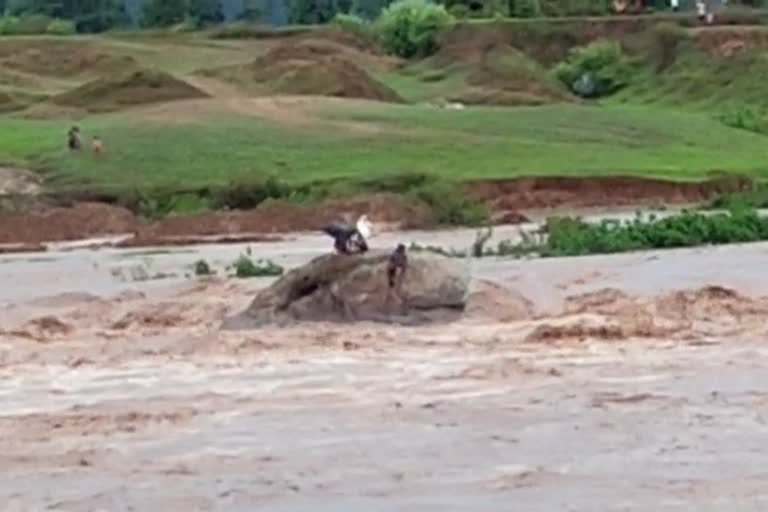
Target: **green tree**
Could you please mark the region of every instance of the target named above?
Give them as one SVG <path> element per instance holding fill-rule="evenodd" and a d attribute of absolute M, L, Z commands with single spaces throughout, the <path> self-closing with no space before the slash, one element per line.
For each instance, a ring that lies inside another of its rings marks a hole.
<path fill-rule="evenodd" d="M 391 53 L 406 58 L 430 55 L 437 47 L 437 36 L 454 21 L 443 5 L 433 3 L 428 0 L 399 0 L 383 10 L 375 23 L 374 30 L 384 48 Z"/>
<path fill-rule="evenodd" d="M 143 24 L 148 27 L 165 27 L 177 24 L 184 21 L 188 13 L 188 4 L 187 0 L 150 0 L 145 6 Z"/>
<path fill-rule="evenodd" d="M 320 24 L 329 22 L 339 13 L 348 13 L 352 7 L 352 0 L 296 0 L 292 1 L 290 17 L 291 22 L 297 24 Z"/>
<path fill-rule="evenodd" d="M 121 0 L 78 0 L 72 4 L 72 13 L 69 17 L 73 19 L 78 32 L 99 32 L 107 30 L 117 26 L 125 25 L 129 23 L 128 15 L 125 9 L 125 3 Z"/>
<path fill-rule="evenodd" d="M 224 14 L 220 0 L 190 0 L 189 7 L 189 16 L 200 26 L 220 23 L 224 21 Z"/>

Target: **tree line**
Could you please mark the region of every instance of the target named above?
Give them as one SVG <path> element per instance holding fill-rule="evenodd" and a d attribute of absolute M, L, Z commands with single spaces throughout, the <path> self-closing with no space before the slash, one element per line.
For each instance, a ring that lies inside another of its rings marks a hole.
<path fill-rule="evenodd" d="M 278 26 L 292 24 L 320 24 L 328 22 L 340 13 L 353 14 L 366 18 L 374 18 L 391 0 L 0 0 L 0 12 L 7 17 L 43 17 L 72 21 L 78 32 L 98 32 L 121 26 L 129 26 L 147 28 L 172 26 L 184 23 L 198 27 L 240 21 L 269 24 Z"/>
<path fill-rule="evenodd" d="M 0 13 L 13 18 L 33 17 L 63 20 L 71 24 L 76 32 L 98 32 L 118 27 L 168 27 L 183 24 L 196 28 L 218 24 L 242 21 L 280 26 L 291 24 L 322 24 L 331 21 L 339 14 L 353 15 L 367 21 L 375 18 L 394 0 L 0 0 Z M 526 17 L 609 14 L 612 10 L 613 0 L 433 0 L 444 6 L 455 18 L 507 16 Z M 668 0 L 640 0 L 645 6 L 666 9 Z M 693 0 L 682 0 L 681 4 L 693 3 Z M 736 0 L 740 3 L 748 3 L 743 0 Z"/>

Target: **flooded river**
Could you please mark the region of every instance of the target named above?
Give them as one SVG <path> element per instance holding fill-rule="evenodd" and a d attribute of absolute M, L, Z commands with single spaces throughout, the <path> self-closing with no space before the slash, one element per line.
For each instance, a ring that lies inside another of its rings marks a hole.
<path fill-rule="evenodd" d="M 0 510 L 39 511 L 480 511 L 511 508 L 530 511 L 762 510 L 768 506 L 768 353 L 765 320 L 768 316 L 768 243 L 607 256 L 537 260 L 467 260 L 474 279 L 492 282 L 516 295 L 483 295 L 466 318 L 452 325 L 409 328 L 372 324 L 348 326 L 319 324 L 226 333 L 217 329 L 222 319 L 241 310 L 269 279 L 239 280 L 223 278 L 224 270 L 247 246 L 221 245 L 155 251 L 63 248 L 38 255 L 17 254 L 0 257 L 0 505 Z M 292 268 L 329 249 L 327 237 L 297 234 L 287 242 L 249 245 L 253 254 Z M 400 241 L 468 247 L 474 231 L 435 233 L 385 233 L 371 243 L 387 247 Z M 191 264 L 203 257 L 219 271 L 219 277 L 203 281 L 191 275 Z"/>

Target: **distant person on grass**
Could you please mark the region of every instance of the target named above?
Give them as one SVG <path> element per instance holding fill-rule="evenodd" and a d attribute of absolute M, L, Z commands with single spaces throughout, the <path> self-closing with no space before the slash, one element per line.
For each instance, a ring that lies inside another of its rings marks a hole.
<path fill-rule="evenodd" d="M 96 136 L 94 136 L 92 140 L 92 150 L 94 154 L 94 155 L 99 156 L 103 153 L 103 143 L 100 137 Z"/>
<path fill-rule="evenodd" d="M 72 126 L 68 132 L 68 147 L 70 151 L 76 151 L 81 149 L 82 145 L 82 140 L 80 135 L 80 131 L 78 126 Z"/>

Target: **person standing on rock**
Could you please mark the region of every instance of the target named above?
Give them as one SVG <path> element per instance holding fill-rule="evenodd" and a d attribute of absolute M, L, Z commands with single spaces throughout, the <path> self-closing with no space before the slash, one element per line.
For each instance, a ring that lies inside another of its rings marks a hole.
<path fill-rule="evenodd" d="M 402 294 L 402 285 L 408 266 L 408 262 L 405 245 L 401 243 L 397 247 L 393 253 L 389 256 L 387 264 L 387 273 L 388 287 L 386 303 L 388 309 L 393 292 L 397 297 L 404 309 L 406 306 L 406 302 Z"/>

